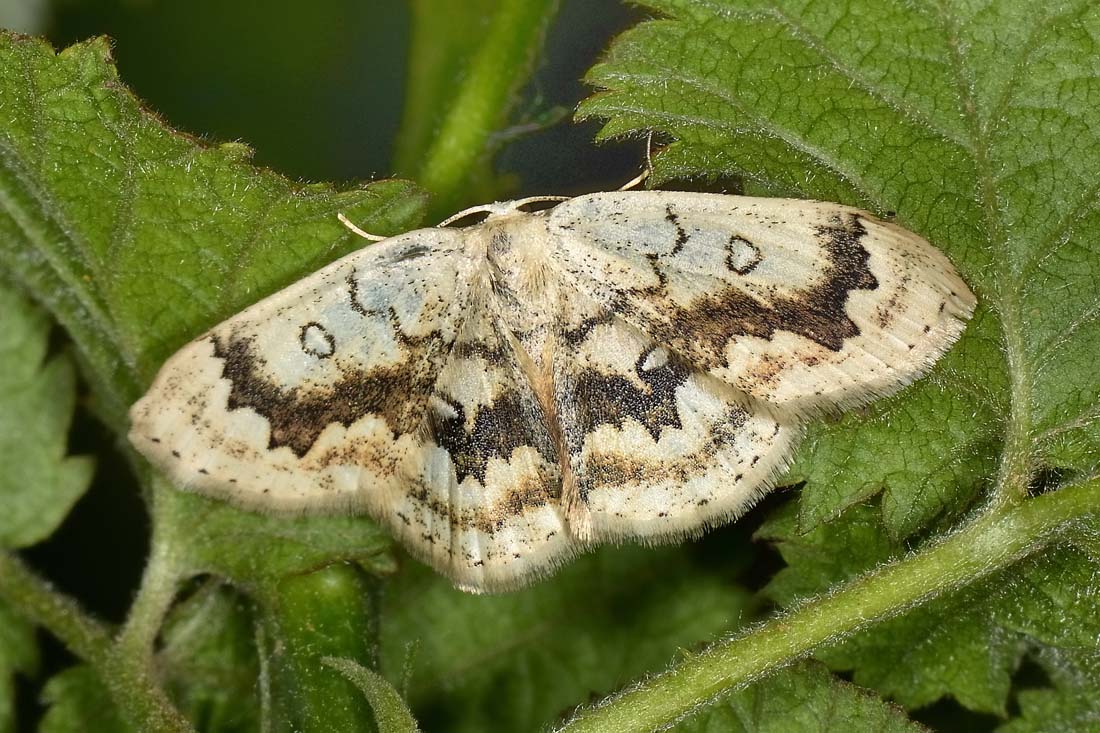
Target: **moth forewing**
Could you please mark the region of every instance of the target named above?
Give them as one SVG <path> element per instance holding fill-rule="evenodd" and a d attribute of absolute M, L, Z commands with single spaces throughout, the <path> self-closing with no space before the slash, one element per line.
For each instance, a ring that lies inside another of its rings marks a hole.
<path fill-rule="evenodd" d="M 921 237 L 851 207 L 820 202 L 651 191 L 594 194 L 578 197 L 556 208 L 551 217 L 551 230 L 566 243 L 555 250 L 563 269 L 576 279 L 576 286 L 661 343 L 669 346 L 709 374 L 754 397 L 802 415 L 857 404 L 894 392 L 924 372 L 959 336 L 976 300 L 945 257 Z M 634 207 L 631 217 L 616 216 L 626 201 Z"/>
<path fill-rule="evenodd" d="M 671 192 L 595 193 L 568 200 L 548 212 L 526 213 L 524 201 L 486 205 L 484 222 L 460 229 L 425 229 L 388 239 L 338 261 L 211 329 L 168 360 L 146 395 L 132 409 L 131 441 L 182 487 L 269 511 L 366 513 L 388 526 L 409 551 L 469 591 L 497 591 L 525 585 L 594 543 L 632 539 L 663 541 L 689 536 L 738 516 L 775 484 L 808 417 L 892 393 L 922 374 L 959 337 L 975 299 L 944 256 L 919 236 L 855 209 L 828 203 Z"/>
<path fill-rule="evenodd" d="M 225 498 L 246 507 L 292 512 L 381 510 L 387 496 L 405 490 L 386 486 L 397 480 L 396 467 L 416 458 L 414 433 L 437 372 L 447 360 L 472 267 L 461 232 L 430 229 L 395 237 L 342 258 L 214 327 L 183 347 L 164 364 L 146 395 L 131 408 L 131 442 L 183 487 Z"/>

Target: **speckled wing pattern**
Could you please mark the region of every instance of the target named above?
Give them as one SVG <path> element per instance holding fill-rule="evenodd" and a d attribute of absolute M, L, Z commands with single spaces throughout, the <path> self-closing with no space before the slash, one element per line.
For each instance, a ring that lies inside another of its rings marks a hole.
<path fill-rule="evenodd" d="M 210 330 L 169 358 L 146 395 L 132 408 L 130 441 L 181 486 L 256 509 L 295 512 L 365 512 L 387 525 L 407 549 L 468 591 L 495 591 L 524 586 L 596 542 L 626 540 L 661 541 L 687 537 L 740 515 L 769 489 L 786 464 L 806 419 L 893 393 L 919 376 L 958 338 L 976 302 L 947 259 L 922 238 L 856 209 L 828 203 L 673 192 L 619 192 L 577 196 L 547 211 L 528 212 L 526 200 L 477 207 L 488 218 L 464 229 L 429 228 L 394 237 L 345 257 Z"/>

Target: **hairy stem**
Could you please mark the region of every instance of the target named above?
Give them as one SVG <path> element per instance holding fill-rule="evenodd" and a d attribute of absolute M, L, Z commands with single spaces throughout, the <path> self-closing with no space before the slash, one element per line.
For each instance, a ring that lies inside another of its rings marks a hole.
<path fill-rule="evenodd" d="M 193 729 L 186 719 L 175 710 L 152 678 L 150 657 L 136 657 L 129 645 L 122 643 L 125 633 L 113 644 L 108 627 L 82 611 L 75 600 L 55 590 L 48 581 L 38 576 L 13 554 L 0 551 L 0 597 L 32 622 L 41 626 L 62 641 L 68 649 L 91 667 L 110 692 L 112 701 L 122 716 L 138 730 L 163 731 L 167 733 L 191 733 Z"/>
<path fill-rule="evenodd" d="M 126 647 L 119 647 L 115 653 L 108 657 L 100 676 L 106 682 L 112 700 L 121 714 L 136 730 L 169 733 L 194 733 L 194 729 L 190 723 L 173 705 L 157 681 L 149 660 L 137 657 Z"/>
<path fill-rule="evenodd" d="M 116 639 L 108 683 L 115 698 L 126 698 L 133 689 L 141 690 L 142 694 L 120 706 L 128 719 L 140 730 L 170 731 L 180 733 L 193 730 L 192 726 L 174 706 L 157 680 L 153 656 L 156 637 L 172 604 L 183 572 L 174 553 L 180 545 L 178 538 L 165 536 L 173 526 L 157 509 L 159 505 L 154 491 L 153 496 L 154 531 L 150 554 L 138 592 L 125 623 Z"/>
<path fill-rule="evenodd" d="M 719 644 L 624 693 L 582 712 L 559 730 L 571 733 L 634 731 L 649 731 L 671 724 L 705 702 L 751 682 L 829 642 L 835 641 L 874 623 L 899 614 L 920 603 L 973 582 L 1007 566 L 1041 547 L 1069 522 L 1100 511 L 1100 481 L 1091 481 L 1059 490 L 979 518 L 929 547 L 845 584 L 829 594 L 800 606 L 747 633 Z"/>
<path fill-rule="evenodd" d="M 142 582 L 127 619 L 116 641 L 116 649 L 146 665 L 151 664 L 154 642 L 164 619 L 174 599 L 180 575 L 168 556 L 175 542 L 162 540 L 154 536 L 151 553 L 143 575 Z"/>
<path fill-rule="evenodd" d="M 57 591 L 49 582 L 32 571 L 15 554 L 0 551 L 0 598 L 30 621 L 43 627 L 63 643 L 74 655 L 94 665 L 102 663 L 108 653 L 110 645 L 110 632 L 107 626 L 85 613 L 72 598 Z"/>

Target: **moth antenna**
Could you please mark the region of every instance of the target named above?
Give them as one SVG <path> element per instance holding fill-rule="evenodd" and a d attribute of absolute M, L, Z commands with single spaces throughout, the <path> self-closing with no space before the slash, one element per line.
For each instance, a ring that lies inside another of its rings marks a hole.
<path fill-rule="evenodd" d="M 435 226 L 438 228 L 444 228 L 468 215 L 478 213 L 490 213 L 494 210 L 492 205 L 478 205 L 463 210 L 456 213 L 445 219 Z"/>
<path fill-rule="evenodd" d="M 344 226 L 358 236 L 372 242 L 377 242 L 388 238 L 383 236 L 375 235 L 368 233 L 361 229 L 353 223 L 342 213 L 337 213 L 337 217 Z"/>
<path fill-rule="evenodd" d="M 652 150 L 653 132 L 651 131 L 647 135 L 646 154 L 646 164 L 644 170 L 632 179 L 620 187 L 619 191 L 625 191 L 636 187 L 643 183 L 650 175 L 653 169 L 652 158 Z"/>
<path fill-rule="evenodd" d="M 569 201 L 573 196 L 551 195 L 539 195 L 517 200 L 512 202 L 512 206 L 517 208 L 529 204 L 534 204 L 546 202 L 557 202 L 557 203 Z"/>

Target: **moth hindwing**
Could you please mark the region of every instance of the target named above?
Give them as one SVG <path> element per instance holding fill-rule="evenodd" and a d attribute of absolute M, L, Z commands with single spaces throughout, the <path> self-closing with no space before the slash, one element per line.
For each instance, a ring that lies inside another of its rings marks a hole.
<path fill-rule="evenodd" d="M 523 586 L 592 544 L 618 539 L 675 540 L 736 518 L 773 486 L 809 418 L 891 394 L 923 374 L 960 335 L 976 301 L 945 256 L 917 235 L 858 210 L 831 203 L 653 191 L 590 194 L 568 200 L 547 211 L 527 213 L 524 200 L 477 207 L 487 218 L 472 227 L 421 229 L 363 248 L 269 297 L 200 336 L 166 362 L 148 392 L 131 410 L 133 444 L 183 487 L 256 509 L 299 512 L 364 512 L 387 525 L 410 552 L 469 591 L 493 591 Z"/>

